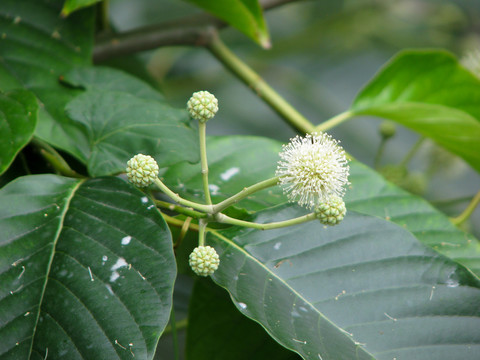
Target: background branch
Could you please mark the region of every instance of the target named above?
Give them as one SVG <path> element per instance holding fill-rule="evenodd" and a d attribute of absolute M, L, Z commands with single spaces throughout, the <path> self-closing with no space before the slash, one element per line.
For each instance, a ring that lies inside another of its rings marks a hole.
<path fill-rule="evenodd" d="M 183 19 L 157 25 L 140 28 L 122 33 L 107 33 L 100 36 L 96 39 L 93 55 L 93 59 L 95 63 L 101 62 L 116 56 L 126 55 L 153 49 L 164 46 L 207 46 L 215 32 L 229 25 L 227 23 L 213 16 L 206 14 L 193 15 Z M 264 0 L 260 2 L 263 9 L 268 10 L 285 4 L 294 2 L 300 0 Z"/>

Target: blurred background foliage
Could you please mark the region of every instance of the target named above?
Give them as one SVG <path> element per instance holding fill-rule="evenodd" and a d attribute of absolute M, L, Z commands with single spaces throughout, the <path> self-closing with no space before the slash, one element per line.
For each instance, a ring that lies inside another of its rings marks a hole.
<path fill-rule="evenodd" d="M 223 41 L 299 111 L 315 124 L 323 121 L 347 109 L 357 93 L 397 51 L 408 48 L 441 48 L 449 50 L 461 58 L 470 51 L 480 50 L 480 2 L 468 0 L 449 1 L 431 0 L 345 0 L 341 1 L 294 1 L 265 12 L 272 41 L 272 49 L 264 50 L 234 28 L 227 28 L 221 31 Z M 182 107 L 193 91 L 204 89 L 214 93 L 220 101 L 220 112 L 207 129 L 209 135 L 238 134 L 267 136 L 285 142 L 295 134 L 295 130 L 290 127 L 249 89 L 231 74 L 206 50 L 201 47 L 178 46 L 162 48 L 107 62 L 145 78 L 159 88 L 173 105 Z M 423 141 L 406 169 L 397 167 L 418 140 L 418 135 L 398 126 L 396 134 L 387 144 L 380 165 L 387 165 L 384 172 L 386 177 L 410 191 L 425 197 L 448 215 L 454 216 L 461 212 L 478 189 L 480 178 L 467 164 L 428 141 Z M 121 32 L 144 26 L 179 20 L 203 12 L 191 4 L 177 0 L 110 0 L 109 15 L 112 27 Z M 330 131 L 354 157 L 372 167 L 381 139 L 378 129 L 381 119 L 355 118 Z M 480 232 L 480 212 L 478 209 L 465 228 L 478 236 Z"/>
<path fill-rule="evenodd" d="M 480 49 L 480 2 L 469 0 L 448 1 L 434 0 L 348 0 L 336 1 L 294 1 L 283 6 L 268 10 L 265 14 L 272 41 L 272 48 L 266 51 L 235 29 L 227 28 L 221 31 L 221 37 L 230 49 L 254 69 L 299 111 L 316 125 L 347 109 L 357 93 L 390 58 L 400 50 L 408 48 L 441 48 L 449 50 L 461 58 L 468 52 Z M 142 77 L 158 87 L 173 105 L 183 107 L 193 91 L 207 90 L 215 94 L 220 103 L 220 111 L 206 129 L 209 135 L 237 134 L 267 136 L 285 142 L 297 133 L 248 88 L 231 74 L 205 48 L 180 46 L 163 48 L 106 62 Z M 460 159 L 439 148 L 429 141 L 423 141 L 405 168 L 399 166 L 420 137 L 411 131 L 397 126 L 396 135 L 387 142 L 380 164 L 387 178 L 408 190 L 423 196 L 435 206 L 450 216 L 456 216 L 462 211 L 479 188 L 480 176 Z M 120 32 L 158 23 L 175 21 L 202 12 L 191 4 L 177 0 L 109 0 L 110 26 Z M 379 129 L 382 119 L 355 118 L 330 131 L 354 157 L 373 168 L 381 140 Z M 177 283 L 176 300 L 177 321 L 186 316 L 190 280 L 180 277 Z M 463 227 L 480 237 L 480 208 Z M 157 353 L 157 358 L 169 358 L 172 338 L 164 335 Z"/>

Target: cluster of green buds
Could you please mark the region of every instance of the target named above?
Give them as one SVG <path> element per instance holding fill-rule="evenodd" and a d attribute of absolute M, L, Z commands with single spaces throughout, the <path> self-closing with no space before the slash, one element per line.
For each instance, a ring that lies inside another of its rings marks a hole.
<path fill-rule="evenodd" d="M 331 226 L 339 224 L 343 219 L 346 213 L 346 209 L 344 201 L 339 197 L 332 197 L 329 201 L 319 204 L 315 209 L 315 213 L 317 218 L 322 224 Z"/>
<path fill-rule="evenodd" d="M 148 155 L 138 154 L 128 161 L 126 171 L 128 180 L 138 187 L 144 188 L 154 183 L 168 196 L 181 205 L 206 213 L 209 220 L 200 217 L 199 226 L 199 244 L 189 256 L 189 264 L 194 273 L 200 276 L 210 276 L 219 268 L 220 260 L 215 248 L 204 245 L 207 222 L 211 220 L 223 223 L 263 229 L 288 226 L 317 218 L 322 224 L 331 226 L 339 224 L 345 216 L 346 210 L 343 198 L 348 181 L 349 171 L 348 161 L 344 151 L 339 142 L 326 133 L 318 133 L 308 134 L 304 137 L 298 136 L 292 139 L 289 144 L 283 146 L 275 177 L 262 182 L 269 186 L 280 185 L 290 201 L 312 210 L 311 214 L 286 221 L 268 224 L 258 224 L 231 218 L 221 213 L 222 210 L 259 189 L 258 184 L 246 189 L 214 206 L 209 195 L 208 176 L 208 166 L 206 162 L 205 137 L 205 123 L 218 112 L 218 101 L 215 96 L 206 91 L 194 92 L 187 104 L 187 109 L 191 117 L 199 121 L 201 162 L 206 204 L 199 204 L 183 199 L 165 186 L 158 177 L 159 167 L 154 158 Z"/>
<path fill-rule="evenodd" d="M 215 96 L 207 91 L 199 91 L 192 94 L 192 96 L 187 103 L 187 109 L 191 117 L 201 122 L 205 122 L 214 117 L 218 110 L 218 101 Z"/>
<path fill-rule="evenodd" d="M 157 177 L 159 172 L 159 167 L 157 163 L 154 158 L 148 155 L 137 154 L 127 162 L 127 166 L 126 171 L 127 177 L 130 182 L 138 187 L 146 187 L 153 183 Z"/>
<path fill-rule="evenodd" d="M 189 256 L 189 264 L 191 268 L 197 275 L 206 277 L 213 274 L 218 268 L 220 262 L 219 257 L 216 251 L 213 247 L 209 246 L 197 246 Z"/>

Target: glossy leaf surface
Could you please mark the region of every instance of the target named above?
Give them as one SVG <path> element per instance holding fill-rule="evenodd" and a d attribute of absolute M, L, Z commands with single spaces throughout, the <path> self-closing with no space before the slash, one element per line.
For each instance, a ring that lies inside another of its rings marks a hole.
<path fill-rule="evenodd" d="M 223 20 L 254 40 L 264 48 L 270 48 L 270 40 L 266 24 L 263 15 L 262 8 L 257 0 L 225 0 L 221 1 L 199 0 L 186 0 L 191 3 L 192 3 Z"/>
<path fill-rule="evenodd" d="M 454 226 L 449 220 L 446 215 L 436 209 L 429 203 L 422 198 L 411 194 L 386 181 L 382 176 L 366 166 L 358 162 L 352 162 L 350 180 L 352 184 L 345 197 L 347 208 L 352 210 L 386 219 L 395 223 L 409 230 L 418 240 L 446 256 L 462 264 L 467 267 L 480 277 L 480 242 L 473 235 L 465 233 Z"/>
<path fill-rule="evenodd" d="M 107 175 L 125 171 L 127 161 L 138 153 L 154 156 L 161 168 L 182 161 L 199 161 L 197 132 L 190 126 L 186 110 L 175 109 L 161 102 L 140 98 L 121 91 L 106 91 L 91 89 L 78 96 L 67 105 L 66 110 L 69 116 L 87 129 L 89 144 L 89 151 L 85 155 L 88 160 L 87 164 L 89 173 L 93 176 Z"/>
<path fill-rule="evenodd" d="M 0 93 L 0 132 L 3 138 L 0 144 L 0 174 L 6 171 L 18 153 L 30 140 L 34 132 L 37 119 L 38 106 L 35 98 L 33 94 L 27 91 L 17 91 L 5 94 Z"/>
<path fill-rule="evenodd" d="M 152 359 L 157 341 L 169 318 L 174 280 L 176 272 L 170 233 L 164 221 L 148 198 L 118 178 L 102 178 L 84 181 L 74 180 L 52 175 L 21 177 L 0 190 L 0 328 L 0 359 L 73 358 L 131 359 L 134 353 L 136 359 Z"/>
<path fill-rule="evenodd" d="M 210 233 L 206 242 L 216 247 L 222 263 L 212 279 L 230 292 L 238 309 L 247 316 L 261 323 L 275 339 L 307 359 L 416 359 L 465 359 L 475 357 L 480 349 L 480 334 L 477 330 L 480 326 L 480 281 L 463 267 L 422 245 L 406 230 L 385 220 L 350 211 L 339 226 L 325 228 L 316 221 L 283 229 L 263 231 L 233 227 L 220 233 Z M 251 220 L 262 223 L 287 219 L 304 214 L 304 210 L 293 206 L 283 206 L 257 213 Z"/>
<path fill-rule="evenodd" d="M 90 6 L 98 2 L 103 1 L 101 0 L 66 0 L 61 13 L 62 16 L 67 16 L 71 13 L 82 8 Z"/>
<path fill-rule="evenodd" d="M 480 98 L 480 80 L 460 65 L 454 56 L 445 51 L 405 51 L 401 53 L 385 66 L 357 96 L 351 109 L 355 115 L 371 115 L 391 119 L 418 132 L 424 136 L 429 137 L 448 150 L 464 159 L 476 170 L 480 172 L 480 112 L 478 104 Z"/>
<path fill-rule="evenodd" d="M 59 83 L 58 78 L 76 65 L 89 65 L 93 43 L 94 14 L 91 9 L 80 11 L 67 19 L 60 18 L 59 14 L 63 1 L 33 0 L 21 0 L 21 7 L 18 0 L 1 0 L 0 5 L 0 47 L 0 90 L 6 91 L 12 89 L 25 88 L 33 92 L 43 105 L 40 109 L 35 135 L 49 143 L 70 153 L 80 160 L 86 161 L 83 155 L 88 148 L 88 143 L 83 129 L 66 117 L 64 111 L 65 104 L 79 91 L 66 88 Z"/>
<path fill-rule="evenodd" d="M 140 98 L 155 100 L 163 102 L 164 98 L 159 92 L 146 83 L 127 73 L 117 69 L 99 66 L 93 67 L 77 67 L 66 73 L 62 80 L 70 85 L 83 88 L 87 90 L 93 90 L 114 91 L 125 92 Z"/>

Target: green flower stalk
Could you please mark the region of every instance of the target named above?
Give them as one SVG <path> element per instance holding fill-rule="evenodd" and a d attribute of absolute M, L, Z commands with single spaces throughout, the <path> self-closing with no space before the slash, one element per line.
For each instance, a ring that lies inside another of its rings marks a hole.
<path fill-rule="evenodd" d="M 126 171 L 128 180 L 132 183 L 138 187 L 146 187 L 153 183 L 157 178 L 159 172 L 159 168 L 157 163 L 154 158 L 148 155 L 137 154 L 127 162 L 127 166 Z"/>
<path fill-rule="evenodd" d="M 218 268 L 220 262 L 219 257 L 216 251 L 213 247 L 209 246 L 197 246 L 189 256 L 189 264 L 192 269 L 197 275 L 206 277 L 213 274 Z"/>

